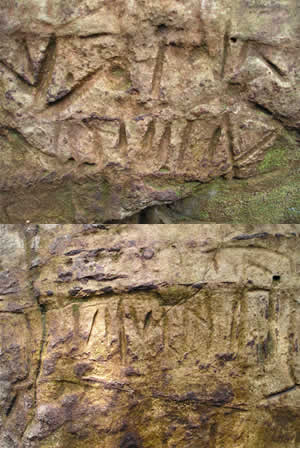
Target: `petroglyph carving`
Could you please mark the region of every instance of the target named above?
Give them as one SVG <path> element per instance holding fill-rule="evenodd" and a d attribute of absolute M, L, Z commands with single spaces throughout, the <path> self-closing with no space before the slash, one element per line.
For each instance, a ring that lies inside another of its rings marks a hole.
<path fill-rule="evenodd" d="M 0 306 L 1 410 L 0 445 L 31 446 L 44 445 L 58 446 L 86 444 L 105 447 L 120 446 L 139 439 L 139 446 L 151 446 L 154 429 L 157 445 L 177 446 L 186 442 L 207 446 L 221 440 L 232 446 L 254 446 L 297 442 L 299 387 L 299 308 L 298 291 L 299 225 L 258 226 L 253 228 L 239 225 L 142 226 L 138 225 L 29 225 L 24 226 L 2 225 L 0 237 Z M 278 426 L 283 414 L 291 420 L 285 433 L 262 432 L 264 426 Z M 232 437 L 232 428 L 239 430 L 237 439 Z M 174 433 L 174 422 L 181 430 Z"/>
<path fill-rule="evenodd" d="M 34 190 L 51 183 L 54 189 L 67 177 L 76 187 L 70 190 L 74 205 L 68 213 L 80 221 L 93 208 L 91 197 L 85 210 L 77 196 L 78 188 L 100 179 L 111 186 L 109 196 L 116 198 L 119 190 L 130 185 L 128 196 L 106 213 L 108 220 L 121 219 L 152 203 L 163 202 L 186 194 L 188 182 L 208 182 L 220 177 L 228 179 L 247 179 L 260 173 L 260 164 L 287 129 L 297 129 L 300 123 L 298 78 L 299 54 L 297 50 L 298 12 L 294 1 L 276 0 L 273 6 L 267 8 L 257 3 L 257 16 L 262 7 L 261 24 L 253 20 L 253 5 L 246 1 L 215 0 L 211 2 L 190 0 L 181 5 L 171 1 L 146 5 L 140 0 L 120 2 L 107 6 L 101 1 L 84 1 L 80 6 L 75 3 L 67 7 L 60 1 L 54 6 L 51 1 L 30 0 L 26 5 L 2 6 L 2 16 L 8 20 L 1 23 L 0 66 L 1 85 L 0 136 L 5 162 L 1 161 L 3 191 L 20 188 L 24 183 L 33 189 L 27 195 L 34 195 Z M 2 208 L 5 217 L 12 219 L 23 212 L 4 195 Z M 12 168 L 11 152 L 17 153 L 24 162 Z M 7 129 L 19 134 L 17 142 L 7 137 Z M 163 182 L 169 187 L 166 194 L 156 187 Z M 28 144 L 20 147 L 17 143 L 24 138 Z M 175 193 L 174 184 L 183 186 Z M 97 213 L 106 209 L 103 203 Z M 275 20 L 277 33 L 273 28 Z"/>

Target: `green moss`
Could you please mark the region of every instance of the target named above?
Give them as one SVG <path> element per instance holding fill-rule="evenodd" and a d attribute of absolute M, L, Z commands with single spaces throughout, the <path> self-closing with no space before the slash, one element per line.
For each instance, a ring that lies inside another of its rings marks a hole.
<path fill-rule="evenodd" d="M 188 198 L 179 201 L 173 205 L 172 210 L 161 207 L 160 213 L 167 214 L 172 223 L 198 222 L 259 224 L 260 223 L 300 223 L 300 171 L 295 160 L 291 165 L 278 171 L 269 171 L 262 175 L 245 180 L 234 179 L 230 180 L 218 179 L 208 184 L 199 186 L 195 194 Z"/>
<path fill-rule="evenodd" d="M 111 188 L 109 182 L 107 180 L 103 180 L 101 184 L 101 192 L 103 196 L 104 199 L 106 199 L 110 196 L 111 192 Z"/>
<path fill-rule="evenodd" d="M 198 213 L 198 215 L 201 221 L 202 220 L 209 219 L 209 213 L 206 211 L 202 211 Z"/>
<path fill-rule="evenodd" d="M 258 169 L 259 173 L 264 173 L 264 172 L 273 170 L 277 168 L 285 167 L 287 165 L 286 150 L 285 148 L 272 148 L 267 152 L 263 161 L 258 165 Z"/>
<path fill-rule="evenodd" d="M 77 314 L 79 311 L 79 306 L 80 308 L 79 304 L 72 304 L 72 308 L 73 314 Z"/>
<path fill-rule="evenodd" d="M 111 70 L 111 79 L 110 79 L 112 87 L 115 90 L 128 90 L 132 85 L 129 73 L 124 69 L 120 66 L 114 66 Z"/>
<path fill-rule="evenodd" d="M 249 205 L 249 214 L 255 214 L 258 220 L 261 220 L 261 222 L 280 223 L 284 222 L 290 214 L 290 209 L 300 212 L 300 203 L 299 192 L 300 186 L 297 181 L 295 184 L 279 185 L 279 187 L 272 190 L 267 197 L 263 192 L 257 193 L 254 198 L 250 198 Z"/>
<path fill-rule="evenodd" d="M 178 180 L 170 179 L 156 178 L 150 177 L 144 181 L 145 183 L 153 188 L 158 191 L 173 191 L 179 199 L 196 191 L 199 186 L 199 182 L 195 181 L 196 182 L 186 182 L 182 181 L 181 184 Z"/>

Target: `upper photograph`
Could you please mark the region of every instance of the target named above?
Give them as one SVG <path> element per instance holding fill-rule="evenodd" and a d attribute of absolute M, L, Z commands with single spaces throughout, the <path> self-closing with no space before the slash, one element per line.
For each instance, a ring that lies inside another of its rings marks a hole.
<path fill-rule="evenodd" d="M 0 0 L 0 223 L 208 223 L 275 224 L 300 223 L 300 0 Z"/>

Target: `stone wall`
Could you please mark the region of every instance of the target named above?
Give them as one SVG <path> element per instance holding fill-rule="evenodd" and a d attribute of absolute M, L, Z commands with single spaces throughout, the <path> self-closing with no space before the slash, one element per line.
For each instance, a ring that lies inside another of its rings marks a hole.
<path fill-rule="evenodd" d="M 299 177 L 300 105 L 300 9 L 298 0 L 109 0 L 1 0 L 0 11 L 0 222 L 5 223 L 24 223 L 28 220 L 38 223 L 146 222 L 251 223 L 299 223 L 300 213 Z M 174 204 L 176 214 L 160 211 L 165 204 Z M 194 203 L 191 208 L 189 201 L 177 202 L 188 197 Z"/>
<path fill-rule="evenodd" d="M 300 361 L 299 354 L 300 332 L 300 230 L 299 225 L 164 225 L 68 225 L 51 224 L 47 225 L 0 225 L 0 446 L 5 447 L 280 447 L 300 447 Z"/>

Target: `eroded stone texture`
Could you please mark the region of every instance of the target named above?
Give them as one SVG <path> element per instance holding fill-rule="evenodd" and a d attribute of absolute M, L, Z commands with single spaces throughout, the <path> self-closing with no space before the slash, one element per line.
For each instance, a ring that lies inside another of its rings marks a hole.
<path fill-rule="evenodd" d="M 270 180 L 276 185 L 279 176 L 295 189 L 299 191 L 300 67 L 300 14 L 297 0 L 191 0 L 180 2 L 173 0 L 80 1 L 28 0 L 24 2 L 4 2 L 1 7 L 0 40 L 0 138 L 1 152 L 0 215 L 2 223 L 40 222 L 106 222 L 125 220 L 147 207 L 176 201 L 187 196 L 200 184 L 223 178 L 236 184 L 248 195 L 247 180 L 254 182 L 258 193 L 267 190 L 267 198 L 273 199 L 273 192 L 268 192 Z M 297 207 L 289 196 L 283 200 L 283 191 L 275 191 L 275 199 L 284 211 L 280 223 L 299 223 L 299 193 Z M 247 222 L 242 213 L 237 217 L 232 210 L 225 222 Z M 255 221 L 250 211 L 248 222 L 271 222 L 268 217 Z M 208 221 L 224 222 L 223 217 L 217 216 Z M 292 219 L 288 208 L 297 209 Z"/>
<path fill-rule="evenodd" d="M 1 265 L 20 283 L 16 295 L 8 298 L 0 294 L 1 425 L 1 446 L 54 447 L 299 447 L 300 392 L 299 313 L 300 230 L 298 225 L 251 226 L 225 225 L 53 225 L 2 226 Z M 7 281 L 0 277 L 0 288 L 7 289 Z M 19 264 L 26 274 L 21 278 L 16 268 Z M 23 304 L 27 294 L 32 303 Z M 19 308 L 8 306 L 19 302 Z"/>

